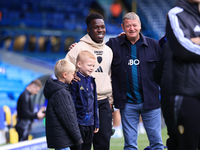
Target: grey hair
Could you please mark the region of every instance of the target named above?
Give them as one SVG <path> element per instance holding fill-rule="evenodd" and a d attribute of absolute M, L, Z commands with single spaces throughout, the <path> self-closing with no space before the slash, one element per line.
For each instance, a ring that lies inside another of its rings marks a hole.
<path fill-rule="evenodd" d="M 124 25 L 124 20 L 127 19 L 137 19 L 140 24 L 141 24 L 141 22 L 139 16 L 134 12 L 130 12 L 126 14 L 125 14 L 123 18 L 123 23 Z"/>

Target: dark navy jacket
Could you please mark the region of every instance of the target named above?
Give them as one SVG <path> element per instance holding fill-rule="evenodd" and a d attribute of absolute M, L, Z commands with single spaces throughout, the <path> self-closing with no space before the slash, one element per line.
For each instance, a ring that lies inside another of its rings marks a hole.
<path fill-rule="evenodd" d="M 155 65 L 159 58 L 161 51 L 161 49 L 157 41 L 151 38 L 146 37 L 140 33 L 141 39 L 143 42 L 141 46 L 136 48 L 139 52 L 139 56 L 141 72 L 141 80 L 143 93 L 144 109 L 153 109 L 158 108 L 160 107 L 159 92 L 159 88 L 158 86 L 155 82 L 153 78 L 153 69 Z M 116 108 L 125 108 L 125 106 L 127 99 L 127 77 L 128 61 L 131 57 L 131 50 L 130 43 L 126 37 L 125 34 L 124 36 L 120 36 L 115 38 L 110 38 L 108 42 L 106 44 L 112 49 L 113 53 L 113 59 L 111 67 L 111 72 L 113 95 L 114 100 L 114 104 Z"/>
<path fill-rule="evenodd" d="M 77 82 L 73 81 L 71 82 L 74 83 L 70 85 L 70 89 L 72 98 L 74 102 L 76 108 L 78 123 L 83 122 L 84 119 L 86 114 L 88 103 L 88 96 L 87 91 L 85 87 L 86 87 L 86 83 L 81 81 L 84 81 L 84 77 L 78 74 L 76 75 L 82 80 Z M 99 128 L 98 108 L 97 96 L 96 89 L 96 84 L 94 78 L 91 77 L 93 82 L 92 81 L 94 88 L 94 120 L 94 126 L 95 128 Z"/>
<path fill-rule="evenodd" d="M 64 148 L 72 146 L 74 146 L 79 143 L 80 145 L 82 140 L 81 135 L 78 124 L 77 119 L 75 107 L 70 94 L 69 87 L 64 83 L 58 80 L 55 80 L 50 78 L 46 81 L 43 92 L 45 97 L 48 101 L 46 112 L 46 135 L 48 148 L 53 148 L 57 149 Z"/>

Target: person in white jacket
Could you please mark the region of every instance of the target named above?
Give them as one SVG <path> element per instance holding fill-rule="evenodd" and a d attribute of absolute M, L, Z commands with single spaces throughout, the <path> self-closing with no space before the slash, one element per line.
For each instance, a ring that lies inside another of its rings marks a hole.
<path fill-rule="evenodd" d="M 93 53 L 96 58 L 95 71 L 91 74 L 95 79 L 97 87 L 97 97 L 99 108 L 99 116 L 100 128 L 98 133 L 94 134 L 93 140 L 93 144 L 94 150 L 109 150 L 110 144 L 110 139 L 112 132 L 112 110 L 111 112 L 113 101 L 112 95 L 111 78 L 111 66 L 113 55 L 112 50 L 107 46 L 105 44 L 104 38 L 106 30 L 103 16 L 101 14 L 97 13 L 92 13 L 88 15 L 86 19 L 87 29 L 88 34 L 87 34 L 81 38 L 79 42 L 68 52 L 65 58 L 67 60 L 68 60 L 74 64 L 76 64 L 76 60 L 77 56 L 81 51 L 86 50 L 91 51 L 89 52 Z"/>

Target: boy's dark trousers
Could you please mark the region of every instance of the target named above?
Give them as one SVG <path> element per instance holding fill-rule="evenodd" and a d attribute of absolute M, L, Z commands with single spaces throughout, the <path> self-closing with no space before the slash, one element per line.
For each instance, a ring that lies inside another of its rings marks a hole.
<path fill-rule="evenodd" d="M 103 99 L 105 100 L 98 100 L 99 110 L 99 119 L 100 127 L 98 132 L 94 134 L 93 141 L 93 146 L 94 150 L 109 150 L 110 148 L 110 140 L 112 132 L 112 113 L 110 107 L 110 105 L 108 99 Z"/>
<path fill-rule="evenodd" d="M 74 146 L 70 147 L 70 150 L 91 150 L 91 148 L 93 137 L 93 133 L 94 127 L 92 126 L 85 126 L 79 125 L 79 128 L 81 133 L 82 139 L 84 143 L 80 145 L 76 146 Z"/>

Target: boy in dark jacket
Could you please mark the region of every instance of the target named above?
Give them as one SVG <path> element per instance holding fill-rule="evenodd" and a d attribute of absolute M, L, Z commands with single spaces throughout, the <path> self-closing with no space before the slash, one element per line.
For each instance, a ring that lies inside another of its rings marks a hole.
<path fill-rule="evenodd" d="M 97 133 L 99 129 L 98 110 L 97 112 L 98 106 L 97 100 L 96 85 L 94 79 L 91 75 L 91 74 L 94 70 L 96 59 L 94 55 L 88 51 L 84 50 L 85 51 L 81 51 L 77 57 L 77 61 L 76 64 L 78 69 L 77 76 L 81 79 L 78 82 L 72 81 L 73 84 L 70 85 L 70 89 L 71 93 L 76 109 L 78 121 L 79 126 L 83 140 L 84 143 L 82 144 L 83 145 L 70 147 L 71 150 L 90 150 L 92 145 L 93 133 Z"/>
<path fill-rule="evenodd" d="M 46 135 L 48 148 L 55 148 L 55 150 L 63 150 L 71 146 L 79 145 L 83 142 L 81 136 L 78 125 L 77 121 L 76 112 L 70 93 L 68 84 L 69 84 L 74 77 L 75 66 L 71 63 L 63 59 L 57 62 L 54 68 L 54 72 L 56 77 L 57 77 L 57 80 L 56 80 L 49 78 L 46 82 L 43 93 L 44 93 L 44 95 L 48 100 L 48 102 L 46 112 Z"/>

